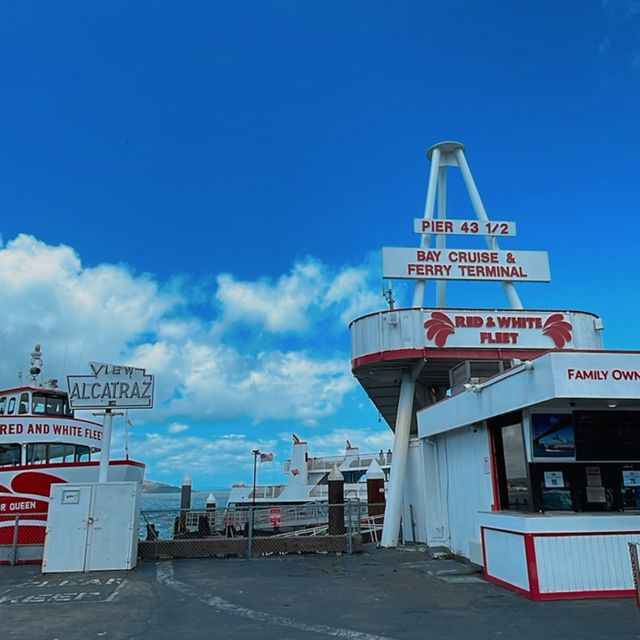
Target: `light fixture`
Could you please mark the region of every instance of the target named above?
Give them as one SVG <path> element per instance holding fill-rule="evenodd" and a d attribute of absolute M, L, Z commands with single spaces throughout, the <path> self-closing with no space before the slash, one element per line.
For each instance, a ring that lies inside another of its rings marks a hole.
<path fill-rule="evenodd" d="M 608 407 L 611 408 L 616 408 L 617 406 L 617 401 L 613 400 L 609 400 L 607 404 Z"/>

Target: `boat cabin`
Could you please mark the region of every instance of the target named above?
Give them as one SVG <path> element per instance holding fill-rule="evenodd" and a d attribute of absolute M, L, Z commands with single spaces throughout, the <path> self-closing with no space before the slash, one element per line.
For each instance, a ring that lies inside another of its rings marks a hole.
<path fill-rule="evenodd" d="M 71 441 L 76 437 L 84 435 L 83 428 L 77 426 L 65 392 L 56 388 L 30 387 L 20 387 L 0 392 L 0 467 L 9 467 L 51 464 L 87 462 L 91 461 L 92 453 L 99 451 L 99 447 L 93 447 L 83 443 Z M 74 421 L 65 424 L 64 418 Z"/>

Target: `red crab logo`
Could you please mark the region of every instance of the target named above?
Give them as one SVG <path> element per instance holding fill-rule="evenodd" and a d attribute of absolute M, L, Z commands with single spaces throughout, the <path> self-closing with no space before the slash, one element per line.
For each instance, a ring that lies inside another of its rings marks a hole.
<path fill-rule="evenodd" d="M 455 333 L 455 328 L 452 320 L 445 314 L 441 312 L 435 311 L 431 313 L 431 319 L 425 321 L 424 326 L 426 330 L 426 334 L 428 341 L 433 339 L 437 347 L 444 347 L 449 335 Z"/>
<path fill-rule="evenodd" d="M 558 314 L 553 314 L 546 319 L 543 326 L 543 335 L 549 336 L 553 341 L 557 349 L 560 349 L 564 347 L 566 343 L 572 341 L 572 325 L 568 322 L 564 320 L 563 314 L 556 313 Z"/>

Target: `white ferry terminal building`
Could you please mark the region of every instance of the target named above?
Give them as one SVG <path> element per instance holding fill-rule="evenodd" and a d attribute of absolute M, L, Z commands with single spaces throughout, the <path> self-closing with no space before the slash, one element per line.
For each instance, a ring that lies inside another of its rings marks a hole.
<path fill-rule="evenodd" d="M 428 150 L 431 165 L 424 216 L 414 221 L 418 248 L 383 248 L 383 277 L 416 280 L 412 308 L 385 310 L 358 318 L 351 323 L 353 373 L 394 432 L 393 458 L 381 545 L 391 547 L 401 542 L 417 542 L 447 549 L 482 566 L 487 579 L 536 600 L 635 595 L 628 542 L 640 542 L 640 352 L 602 350 L 602 320 L 594 313 L 570 310 L 524 310 L 514 283 L 551 280 L 546 251 L 504 251 L 499 248 L 500 238 L 516 235 L 514 222 L 489 220 L 469 168 L 462 144 L 444 141 Z M 446 307 L 446 280 L 502 280 L 509 309 L 455 309 Z M 449 168 L 460 170 L 476 216 L 472 221 L 446 218 L 446 176 Z M 487 250 L 447 249 L 449 236 L 484 236 Z M 425 284 L 435 280 L 436 308 L 424 308 Z"/>

